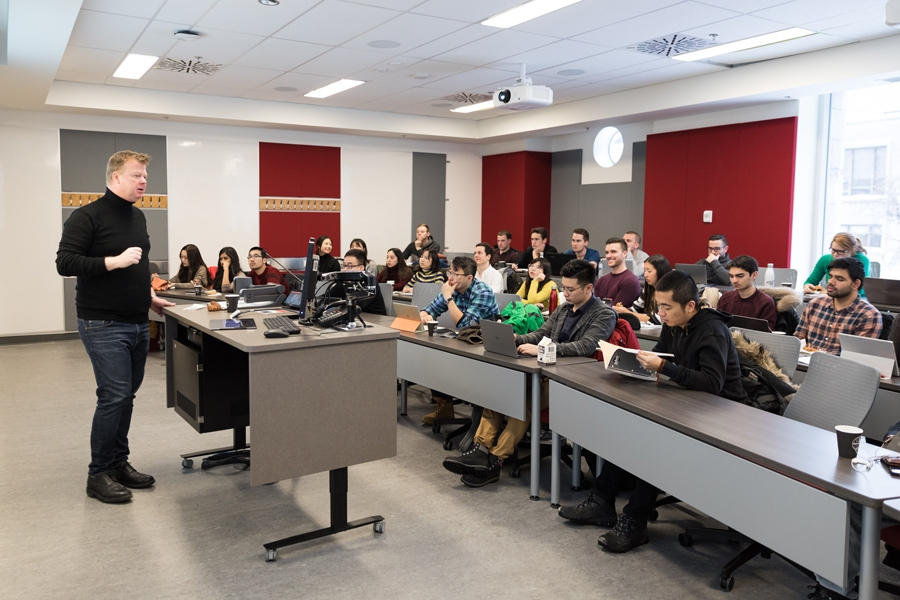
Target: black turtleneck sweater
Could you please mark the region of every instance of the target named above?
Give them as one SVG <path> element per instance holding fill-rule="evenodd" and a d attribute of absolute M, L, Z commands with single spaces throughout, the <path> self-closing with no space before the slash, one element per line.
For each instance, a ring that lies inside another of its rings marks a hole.
<path fill-rule="evenodd" d="M 150 241 L 143 212 L 107 189 L 106 194 L 96 201 L 74 211 L 64 226 L 56 261 L 58 273 L 64 276 L 77 276 L 76 308 L 78 318 L 89 320 L 111 320 L 132 323 L 146 323 L 151 302 L 149 261 Z M 130 247 L 140 247 L 143 252 L 139 263 L 126 268 L 107 271 L 104 258 L 118 255 Z"/>

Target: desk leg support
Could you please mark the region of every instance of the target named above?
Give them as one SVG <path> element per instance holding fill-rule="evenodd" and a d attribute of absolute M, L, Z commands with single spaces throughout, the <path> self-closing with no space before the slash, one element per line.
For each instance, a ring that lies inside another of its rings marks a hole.
<path fill-rule="evenodd" d="M 202 469 L 206 470 L 218 466 L 230 464 L 242 464 L 244 469 L 250 467 L 250 448 L 246 441 L 246 427 L 233 428 L 233 446 L 201 451 L 181 455 L 182 461 L 182 468 L 189 469 L 193 468 L 193 459 L 202 456 L 208 457 L 202 461 Z"/>
<path fill-rule="evenodd" d="M 880 507 L 873 507 L 863 506 L 861 539 L 859 595 L 860 600 L 876 600 L 878 585 L 878 574 L 880 539 L 880 527 L 882 512 Z"/>
<path fill-rule="evenodd" d="M 401 379 L 400 400 L 400 416 L 407 416 L 407 401 L 408 381 L 404 379 Z"/>
<path fill-rule="evenodd" d="M 553 430 L 552 435 L 551 477 L 551 493 L 550 504 L 552 508 L 558 508 L 560 496 L 560 473 L 561 451 L 561 439 L 559 434 Z"/>
<path fill-rule="evenodd" d="M 377 515 L 349 522 L 347 521 L 348 469 L 345 467 L 329 471 L 330 487 L 330 498 L 331 526 L 326 528 L 264 544 L 266 552 L 265 558 L 266 562 L 275 562 L 278 549 L 294 545 L 365 526 L 373 524 L 373 530 L 377 533 L 385 533 L 385 522 L 383 516 Z"/>
<path fill-rule="evenodd" d="M 531 464 L 530 499 L 534 501 L 539 500 L 540 440 L 540 411 L 541 389 L 540 375 L 536 373 L 532 375 L 531 398 Z"/>
<path fill-rule="evenodd" d="M 581 469 L 582 449 L 579 444 L 573 443 L 572 454 L 572 462 L 573 466 L 572 473 L 572 491 L 581 491 L 581 483 L 582 473 Z"/>

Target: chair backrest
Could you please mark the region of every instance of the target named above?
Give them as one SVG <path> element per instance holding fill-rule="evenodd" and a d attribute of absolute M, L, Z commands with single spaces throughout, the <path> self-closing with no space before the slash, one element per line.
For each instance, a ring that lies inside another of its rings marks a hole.
<path fill-rule="evenodd" d="M 442 283 L 426 283 L 418 282 L 413 287 L 413 294 L 411 300 L 412 304 L 422 310 L 436 299 L 442 286 Z"/>
<path fill-rule="evenodd" d="M 210 281 L 211 282 L 216 276 L 218 270 L 218 266 L 208 266 L 207 269 Z"/>
<path fill-rule="evenodd" d="M 881 266 L 880 262 L 870 261 L 870 269 L 869 277 L 880 278 L 880 272 Z"/>
<path fill-rule="evenodd" d="M 858 426 L 865 420 L 873 405 L 880 382 L 880 372 L 873 367 L 836 356 L 820 352 L 812 355 L 808 371 L 799 390 L 787 406 L 783 416 L 831 431 L 838 425 Z M 869 432 L 874 437 L 879 437 L 884 432 Z"/>
<path fill-rule="evenodd" d="M 387 316 L 393 317 L 396 316 L 393 306 L 392 295 L 392 286 L 387 283 L 378 283 L 379 288 L 386 308 Z"/>
<path fill-rule="evenodd" d="M 774 285 L 777 287 L 782 287 L 784 283 L 790 283 L 792 288 L 796 289 L 798 273 L 796 269 L 788 268 L 777 268 L 774 269 Z M 764 275 L 765 267 L 760 264 L 760 272 L 757 281 L 762 281 Z"/>
<path fill-rule="evenodd" d="M 500 312 L 502 313 L 506 306 L 514 301 L 522 302 L 522 298 L 517 295 L 519 294 L 511 293 L 502 293 L 500 294 L 495 294 L 495 296 L 498 306 Z"/>
<path fill-rule="evenodd" d="M 731 328 L 741 331 L 747 339 L 762 345 L 770 352 L 781 369 L 790 379 L 794 377 L 802 344 L 801 340 L 793 336 L 771 333 L 739 328 Z"/>

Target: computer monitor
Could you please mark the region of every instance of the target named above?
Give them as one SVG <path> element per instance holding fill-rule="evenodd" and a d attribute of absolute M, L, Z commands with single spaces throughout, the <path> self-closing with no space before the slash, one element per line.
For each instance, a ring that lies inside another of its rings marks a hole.
<path fill-rule="evenodd" d="M 303 279 L 302 298 L 299 309 L 299 319 L 302 320 L 312 316 L 314 310 L 315 294 L 315 288 L 318 277 L 318 267 L 319 257 L 315 252 L 315 238 L 309 237 L 308 249 L 306 257 L 305 270 Z"/>

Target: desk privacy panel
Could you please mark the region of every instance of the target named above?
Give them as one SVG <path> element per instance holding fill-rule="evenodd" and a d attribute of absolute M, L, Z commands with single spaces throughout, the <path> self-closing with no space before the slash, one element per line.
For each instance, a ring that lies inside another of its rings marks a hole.
<path fill-rule="evenodd" d="M 260 182 L 260 245 L 271 255 L 277 257 L 305 257 L 309 237 L 329 236 L 333 243 L 332 256 L 342 256 L 340 223 L 341 173 L 341 148 L 335 147 L 313 146 L 259 142 Z"/>
<path fill-rule="evenodd" d="M 707 241 L 711 234 L 724 234 L 727 238 L 731 257 L 744 254 L 752 255 L 762 265 L 772 262 L 777 267 L 789 267 L 791 243 L 794 172 L 797 131 L 797 117 L 682 131 L 648 136 L 646 154 L 643 249 L 650 254 L 662 253 L 672 265 L 678 262 L 695 262 L 707 256 Z M 713 223 L 702 223 L 703 210 L 713 210 Z"/>

